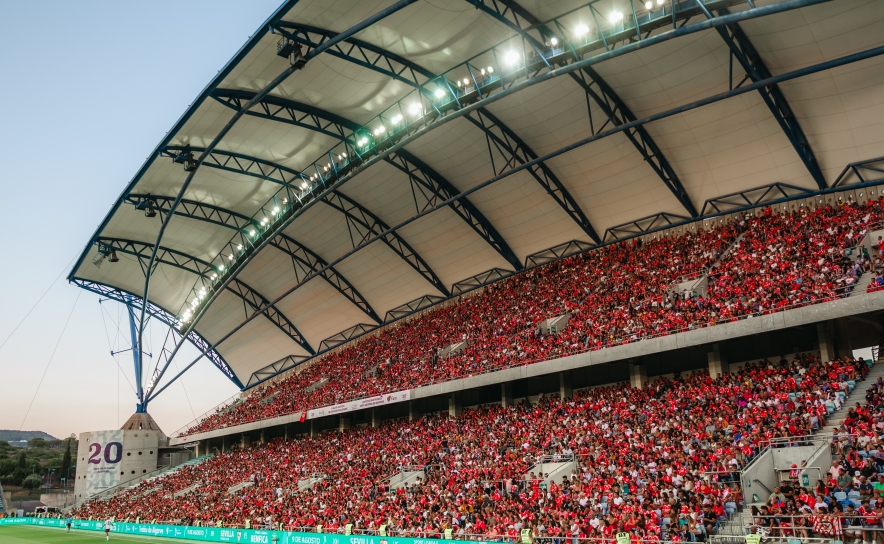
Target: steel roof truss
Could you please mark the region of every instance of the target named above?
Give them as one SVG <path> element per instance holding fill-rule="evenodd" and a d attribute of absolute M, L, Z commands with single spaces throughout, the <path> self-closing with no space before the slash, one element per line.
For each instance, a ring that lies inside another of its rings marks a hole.
<path fill-rule="evenodd" d="M 350 282 L 333 267 L 327 267 L 327 263 L 310 249 L 285 234 L 279 233 L 269 244 L 290 256 L 299 286 L 312 278 L 311 273 L 321 269 L 319 275 L 334 288 L 379 324 L 381 319 L 364 297 L 354 288 Z M 241 239 L 245 239 L 250 226 L 258 229 L 258 223 L 249 217 L 216 206 L 183 199 L 174 214 L 184 217 L 195 219 L 237 230 Z M 167 213 L 173 197 L 129 194 L 125 200 L 138 206 L 143 202 L 148 200 L 154 203 L 155 209 L 161 213 Z M 240 250 L 231 243 L 228 248 L 231 253 Z"/>
<path fill-rule="evenodd" d="M 343 40 L 353 46 L 345 49 L 340 43 L 326 52 L 410 85 L 423 94 L 427 93 L 425 86 L 429 80 L 435 79 L 438 84 L 444 85 L 455 99 L 459 108 L 463 105 L 450 79 L 446 77 L 440 77 L 408 60 L 387 51 L 354 38 Z M 480 108 L 476 113 L 494 120 L 487 129 L 484 122 L 478 122 L 468 114 L 467 118 L 476 126 L 485 132 L 489 145 L 489 154 L 493 141 L 495 146 L 501 146 L 501 155 L 505 161 L 516 160 L 527 156 L 533 159 L 538 156 L 511 130 L 484 108 Z M 600 239 L 582 211 L 560 181 L 544 163 L 530 170 L 531 174 L 582 229 L 597 243 Z M 331 31 L 299 24 L 282 22 L 277 25 L 277 30 L 284 29 L 296 40 L 311 47 L 317 46 L 325 40 L 337 35 Z M 381 55 L 389 61 L 383 62 L 365 62 L 365 52 L 369 48 L 375 54 Z M 432 108 L 436 115 L 442 115 L 434 100 L 421 100 L 424 107 Z M 407 71 L 390 69 L 390 61 L 408 67 Z M 329 163 L 336 167 L 334 173 L 338 177 L 338 164 L 333 159 L 336 154 L 333 150 L 326 154 L 333 157 Z M 474 89 L 479 90 L 475 75 L 475 66 L 467 67 L 475 84 Z M 511 85 L 518 81 L 515 77 L 501 81 L 505 85 Z M 348 156 L 359 155 L 359 149 L 350 149 L 348 144 Z M 408 113 L 400 106 L 394 110 L 404 117 Z M 542 59 L 546 58 L 535 48 L 535 57 Z M 321 178 L 327 177 L 314 165 L 314 169 Z M 393 125 L 381 119 L 384 126 Z M 418 74 L 424 78 L 423 82 L 418 79 Z M 515 266 L 511 259 L 505 255 L 508 261 Z M 402 77 L 405 72 L 411 77 Z M 425 123 L 429 116 L 423 116 Z M 348 167 L 350 161 L 343 161 Z M 476 96 L 482 96 L 480 91 Z"/>
<path fill-rule="evenodd" d="M 131 293 L 102 283 L 73 277 L 70 282 L 81 288 L 95 293 L 102 297 L 108 298 L 133 307 L 133 310 L 139 310 L 143 307 L 142 299 Z M 222 356 L 215 349 L 208 349 L 211 344 L 195 331 L 189 331 L 187 339 L 233 382 L 240 389 L 244 388 L 241 382 L 236 376 Z M 147 303 L 146 314 L 161 321 L 168 326 L 175 332 L 175 323 L 177 319 L 172 313 L 153 303 Z"/>
<path fill-rule="evenodd" d="M 534 56 L 543 60 L 549 70 L 567 62 L 568 56 L 559 57 L 557 64 L 551 64 L 540 49 L 549 50 L 552 40 L 557 34 L 513 0 L 466 0 L 519 34 L 523 43 L 527 42 L 534 51 Z M 594 69 L 587 67 L 582 72 L 568 74 L 586 92 L 590 129 L 594 133 L 602 132 L 610 123 L 616 126 L 636 120 L 636 116 Z M 680 180 L 658 146 L 643 126 L 624 131 L 626 136 L 656 174 L 692 217 L 697 217 L 698 213 Z M 567 45 L 576 63 L 581 57 L 571 44 L 577 40 L 555 19 L 556 28 L 563 34 L 557 39 Z M 590 96 L 607 117 L 607 121 L 596 131 L 589 103 Z M 641 40 L 640 25 L 633 5 L 632 10 L 637 40 Z M 603 30 L 599 25 L 594 6 L 589 5 L 599 34 L 605 40 Z M 596 235 L 592 240 L 599 241 Z M 525 62 L 526 68 L 531 62 Z"/>
<path fill-rule="evenodd" d="M 354 133 L 360 126 L 353 122 L 312 106 L 284 99 L 269 97 L 259 103 L 262 112 L 259 117 L 295 125 L 306 129 L 323 133 L 353 145 L 356 138 Z M 406 150 L 401 149 L 385 158 L 386 162 L 406 174 L 409 178 L 416 209 L 419 213 L 428 206 L 435 206 L 436 201 L 449 199 L 460 192 L 447 179 Z M 469 199 L 463 199 L 454 203 L 449 207 L 459 216 L 482 238 L 517 270 L 521 270 L 521 263 L 513 251 L 487 218 L 475 207 Z M 236 107 L 237 103 L 249 100 L 254 93 L 233 90 L 219 89 L 212 95 L 230 107 Z M 273 104 L 265 107 L 264 101 L 272 98 Z M 310 118 L 310 124 L 302 121 L 306 118 Z M 232 97 L 236 97 L 236 102 L 232 101 Z"/>
<path fill-rule="evenodd" d="M 824 189 L 828 187 L 827 182 L 808 140 L 783 93 L 777 84 L 758 88 L 759 93 L 819 188 Z M 731 64 L 735 57 L 745 71 L 748 78 L 755 82 L 770 78 L 772 75 L 760 55 L 737 22 L 715 28 L 731 51 Z M 700 0 L 695 0 L 709 19 L 714 17 Z M 719 16 L 730 13 L 725 7 L 718 10 Z M 731 67 L 731 86 L 733 83 L 733 68 Z"/>
<path fill-rule="evenodd" d="M 245 314 L 247 318 L 256 313 L 261 313 L 295 342 L 311 354 L 315 352 L 294 324 L 262 295 L 237 277 L 227 286 L 227 290 L 243 300 Z M 184 253 L 161 246 L 158 250 L 154 265 L 155 269 L 161 263 L 190 272 L 198 276 L 199 281 L 198 285 L 209 286 L 212 282 L 211 276 L 215 269 L 211 264 Z M 102 237 L 98 239 L 99 251 L 112 249 L 120 253 L 134 255 L 145 273 L 152 246 L 148 243 L 115 238 Z M 191 293 L 197 297 L 200 291 L 194 286 Z"/>
<path fill-rule="evenodd" d="M 353 249 L 369 244 L 378 234 L 391 229 L 383 221 L 356 201 L 338 191 L 334 191 L 322 201 L 345 215 L 348 231 Z M 445 295 L 450 293 L 432 269 L 426 263 L 397 232 L 391 232 L 381 237 L 382 241 L 425 279 Z"/>

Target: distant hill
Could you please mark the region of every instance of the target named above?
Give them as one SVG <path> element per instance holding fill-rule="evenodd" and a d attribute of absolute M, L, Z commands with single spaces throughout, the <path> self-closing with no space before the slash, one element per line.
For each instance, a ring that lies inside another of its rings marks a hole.
<path fill-rule="evenodd" d="M 42 431 L 28 431 L 6 430 L 0 430 L 0 441 L 13 441 L 30 440 L 31 438 L 38 437 L 48 440 L 56 440 L 56 438 Z"/>

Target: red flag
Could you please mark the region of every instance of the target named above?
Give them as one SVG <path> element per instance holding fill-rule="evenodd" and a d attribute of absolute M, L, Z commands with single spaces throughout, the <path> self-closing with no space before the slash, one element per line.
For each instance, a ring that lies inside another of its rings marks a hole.
<path fill-rule="evenodd" d="M 299 421 L 303 423 L 306 420 L 307 416 L 307 411 L 303 411 L 300 416 Z"/>

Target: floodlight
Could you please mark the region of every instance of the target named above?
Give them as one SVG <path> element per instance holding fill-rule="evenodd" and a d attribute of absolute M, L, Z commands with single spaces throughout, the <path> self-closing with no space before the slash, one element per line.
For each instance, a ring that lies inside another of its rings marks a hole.
<path fill-rule="evenodd" d="M 444 89 L 438 87 L 435 91 L 435 97 L 440 99 L 444 97 L 446 93 Z"/>
<path fill-rule="evenodd" d="M 218 267 L 219 272 L 224 270 L 224 268 L 225 268 L 223 264 L 220 264 Z"/>
<path fill-rule="evenodd" d="M 308 185 L 308 184 L 306 181 L 302 183 L 301 186 L 302 189 L 307 189 Z M 311 179 L 312 181 L 312 178 Z"/>
<path fill-rule="evenodd" d="M 249 235 L 253 237 L 254 237 L 256 232 L 255 231 L 253 228 L 251 231 L 250 229 Z"/>
<path fill-rule="evenodd" d="M 156 217 L 157 213 L 153 206 L 153 202 L 149 202 L 148 205 L 147 209 L 145 211 L 145 217 L 151 218 Z"/>
<path fill-rule="evenodd" d="M 616 24 L 623 20 L 623 13 L 618 11 L 614 11 L 610 16 L 609 19 L 611 23 Z"/>
<path fill-rule="evenodd" d="M 505 62 L 510 65 L 513 65 L 519 62 L 520 57 L 518 52 L 514 50 L 510 50 L 505 54 L 504 59 Z"/>
<path fill-rule="evenodd" d="M 401 114 L 397 114 L 392 118 L 392 122 L 395 124 L 399 124 L 402 121 L 403 117 Z"/>
<path fill-rule="evenodd" d="M 116 250 L 112 250 L 109 255 L 108 260 L 110 262 L 115 263 L 119 261 L 119 259 L 115 251 Z"/>
<path fill-rule="evenodd" d="M 278 214 L 280 210 L 280 208 L 278 207 L 274 207 L 273 212 L 274 215 Z"/>
<path fill-rule="evenodd" d="M 459 80 L 456 81 L 456 85 L 459 89 L 461 86 L 461 81 Z"/>
<path fill-rule="evenodd" d="M 589 32 L 589 30 L 587 26 L 582 24 L 579 24 L 575 29 L 575 35 L 579 37 L 583 36 Z"/>
<path fill-rule="evenodd" d="M 557 38 L 556 37 L 552 37 L 550 40 L 550 44 L 553 46 L 556 46 L 558 42 Z"/>
<path fill-rule="evenodd" d="M 417 102 L 413 103 L 409 106 L 409 111 L 414 115 L 419 115 L 422 111 L 422 106 L 420 103 Z"/>
<path fill-rule="evenodd" d="M 667 0 L 657 0 L 657 4 L 662 6 L 665 2 Z"/>
<path fill-rule="evenodd" d="M 229 254 L 228 257 L 229 260 L 233 260 L 234 256 L 233 254 Z"/>
<path fill-rule="evenodd" d="M 494 70 L 492 66 L 489 66 L 487 69 L 487 70 L 489 74 L 493 74 Z"/>
<path fill-rule="evenodd" d="M 463 81 L 463 83 L 465 86 L 469 84 L 469 79 L 467 78 L 466 77 Z"/>
<path fill-rule="evenodd" d="M 649 1 L 645 2 L 645 8 L 649 10 L 653 7 L 653 3 L 651 0 L 647 0 Z"/>

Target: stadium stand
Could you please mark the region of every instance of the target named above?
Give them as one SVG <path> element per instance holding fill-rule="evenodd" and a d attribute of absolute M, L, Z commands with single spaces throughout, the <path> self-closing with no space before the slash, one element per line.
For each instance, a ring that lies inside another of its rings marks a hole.
<path fill-rule="evenodd" d="M 641 390 L 622 384 L 580 390 L 572 399 L 545 396 L 513 406 L 486 405 L 454 417 L 444 414 L 389 421 L 378 427 L 363 427 L 241 448 L 219 455 L 200 465 L 190 466 L 105 500 L 94 500 L 79 506 L 74 515 L 86 518 L 155 519 L 170 523 L 243 525 L 330 532 L 365 532 L 409 536 L 442 536 L 448 528 L 457 539 L 483 534 L 492 539 L 513 540 L 526 528 L 538 537 L 611 538 L 614 532 L 634 529 L 638 539 L 694 541 L 715 533 L 744 502 L 738 473 L 770 444 L 785 440 L 796 444 L 828 424 L 829 404 L 837 397 L 839 405 L 868 371 L 865 361 L 844 357 L 822 364 L 817 356 L 802 354 L 790 360 L 752 362 L 714 380 L 707 371 L 656 379 Z M 576 462 L 575 470 L 546 485 L 545 475 L 531 472 L 537 461 Z M 390 475 L 422 466 L 423 477 L 406 487 L 390 486 Z M 326 475 L 304 490 L 296 483 L 318 473 Z M 848 416 L 845 424 L 858 428 L 855 416 Z M 188 495 L 175 494 L 201 483 Z M 878 392 L 873 403 L 882 404 Z"/>
<path fill-rule="evenodd" d="M 236 406 L 222 408 L 183 433 L 190 434 L 260 420 L 383 393 L 391 392 L 554 358 L 586 350 L 607 347 L 848 296 L 871 262 L 855 249 L 868 230 L 882 219 L 880 199 L 862 204 L 840 199 L 777 214 L 768 207 L 730 222 L 692 229 L 684 234 L 614 244 L 532 270 L 486 287 L 482 293 L 432 312 L 332 354 L 298 374 L 258 390 Z M 689 277 L 706 279 L 706 292 L 676 292 L 673 288 Z M 563 315 L 570 316 L 566 328 L 545 334 L 541 330 L 547 320 Z M 455 353 L 438 358 L 437 351 L 465 342 Z"/>

